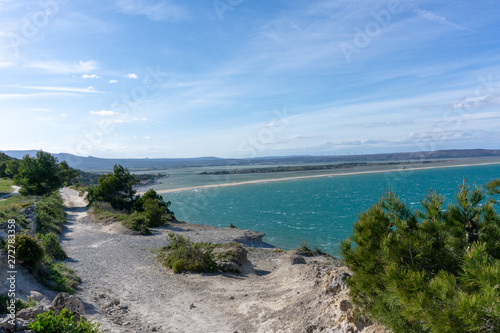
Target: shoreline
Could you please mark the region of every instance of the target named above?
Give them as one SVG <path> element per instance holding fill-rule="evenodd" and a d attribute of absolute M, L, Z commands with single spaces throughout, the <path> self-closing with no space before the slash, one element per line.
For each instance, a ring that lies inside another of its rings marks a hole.
<path fill-rule="evenodd" d="M 447 165 L 440 165 L 416 167 L 401 169 L 389 169 L 377 170 L 355 171 L 345 172 L 339 171 L 336 173 L 326 173 L 314 175 L 309 175 L 288 177 L 267 179 L 260 179 L 231 183 L 211 184 L 177 188 L 160 190 L 155 190 L 159 194 L 163 194 L 180 192 L 221 187 L 228 187 L 244 185 L 265 183 L 272 182 L 318 178 L 366 174 L 382 173 L 391 172 L 399 172 L 434 169 L 441 168 L 452 168 L 456 167 L 479 166 L 500 164 L 500 160 L 494 162 L 473 163 L 466 163 Z M 142 191 L 137 194 L 145 194 Z"/>

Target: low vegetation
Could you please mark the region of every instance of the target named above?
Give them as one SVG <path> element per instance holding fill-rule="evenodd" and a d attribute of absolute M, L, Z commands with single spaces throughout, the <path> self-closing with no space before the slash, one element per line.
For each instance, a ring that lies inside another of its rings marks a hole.
<path fill-rule="evenodd" d="M 495 181 L 482 188 L 460 185 L 455 202 L 443 207 L 444 198 L 431 191 L 421 203 L 422 210 L 413 211 L 391 191 L 376 204 L 368 210 L 360 214 L 351 238 L 342 243 L 341 249 L 345 262 L 354 273 L 348 282 L 352 299 L 361 313 L 397 332 L 498 332 L 500 328 L 500 242 L 500 217 L 495 208 L 495 202 L 491 196 L 499 193 L 500 181 Z"/>
<path fill-rule="evenodd" d="M 35 321 L 29 324 L 29 329 L 38 333 L 97 333 L 101 332 L 99 323 L 88 322 L 82 319 L 75 319 L 74 315 L 67 309 L 63 309 L 58 313 L 50 311 L 38 315 Z"/>
<path fill-rule="evenodd" d="M 211 273 L 219 271 L 217 265 L 211 256 L 213 249 L 210 243 L 192 243 L 189 239 L 182 236 L 171 233 L 169 235 L 168 245 L 160 250 L 159 257 L 162 261 L 164 265 L 172 269 L 174 273 L 181 273 L 185 271 L 200 273 Z"/>
<path fill-rule="evenodd" d="M 170 232 L 167 246 L 157 250 L 159 260 L 167 267 L 172 269 L 174 273 L 190 272 L 199 273 L 215 273 L 219 271 L 231 273 L 242 273 L 242 267 L 247 261 L 247 251 L 241 244 L 233 242 L 222 244 L 215 244 L 202 242 L 198 243 L 193 242 L 188 238 Z"/>
<path fill-rule="evenodd" d="M 326 255 L 326 253 L 322 252 L 319 248 L 315 248 L 314 250 L 311 249 L 307 243 L 303 242 L 300 247 L 296 249 L 296 253 L 299 255 L 310 257 L 324 255 Z"/>
<path fill-rule="evenodd" d="M 32 307 L 36 306 L 36 302 L 30 299 L 27 301 L 25 301 L 20 298 L 19 298 L 15 300 L 15 310 L 16 312 L 23 309 Z M 6 294 L 0 294 L 0 315 L 9 313 L 9 309 L 7 308 L 7 304 L 11 304 L 10 303 L 11 298 Z"/>
<path fill-rule="evenodd" d="M 43 234 L 52 233 L 57 235 L 61 234 L 64 226 L 65 220 L 65 215 L 63 202 L 58 192 L 54 190 L 53 192 L 45 196 L 40 197 L 36 203 L 37 213 L 37 231 Z"/>

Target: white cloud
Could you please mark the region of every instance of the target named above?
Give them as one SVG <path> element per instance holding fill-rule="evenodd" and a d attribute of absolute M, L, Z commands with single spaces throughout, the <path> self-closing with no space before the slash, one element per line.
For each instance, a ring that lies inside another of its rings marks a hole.
<path fill-rule="evenodd" d="M 102 117 L 107 116 L 113 116 L 120 115 L 120 113 L 118 112 L 113 111 L 109 110 L 101 110 L 99 111 L 90 111 L 90 114 L 94 115 L 98 115 Z"/>
<path fill-rule="evenodd" d="M 51 92 L 47 93 L 43 93 L 21 94 L 20 93 L 14 94 L 0 94 L 0 100 L 9 100 L 15 99 L 34 98 L 52 97 L 69 96 L 78 96 L 78 95 L 74 93 L 62 92 Z"/>
<path fill-rule="evenodd" d="M 42 117 L 35 119 L 40 122 L 52 121 L 52 118 L 51 117 L 47 117 L 43 118 Z"/>
<path fill-rule="evenodd" d="M 100 77 L 95 74 L 87 75 L 89 74 L 85 74 L 81 76 L 83 77 L 81 78 L 88 79 L 96 79 Z"/>
<path fill-rule="evenodd" d="M 31 108 L 31 110 L 39 112 L 53 112 L 53 110 L 46 108 Z"/>
<path fill-rule="evenodd" d="M 416 12 L 425 19 L 439 23 L 443 25 L 449 26 L 459 30 L 466 30 L 465 28 L 457 24 L 453 23 L 449 21 L 444 17 L 435 14 L 425 10 L 420 9 L 416 9 Z"/>
<path fill-rule="evenodd" d="M 97 62 L 93 60 L 85 61 L 81 61 L 75 62 L 53 61 L 41 61 L 28 63 L 24 66 L 31 68 L 35 68 L 44 70 L 49 72 L 63 74 L 75 74 L 89 72 L 94 70 L 98 68 Z"/>
<path fill-rule="evenodd" d="M 14 86 L 16 87 L 30 89 L 38 90 L 51 91 L 66 92 L 87 93 L 102 93 L 98 91 L 96 91 L 94 87 L 90 86 L 86 88 L 63 87 L 45 86 Z"/>
<path fill-rule="evenodd" d="M 109 83 L 112 84 L 116 83 L 119 81 L 117 80 L 109 80 Z"/>
<path fill-rule="evenodd" d="M 0 61 L 0 69 L 5 68 L 12 67 L 14 64 L 10 62 L 8 62 Z"/>
<path fill-rule="evenodd" d="M 164 1 L 153 3 L 143 0 L 117 0 L 117 4 L 122 12 L 129 15 L 143 15 L 153 21 L 177 21 L 189 18 L 189 16 L 185 9 L 172 3 L 172 1 Z"/>
<path fill-rule="evenodd" d="M 126 77 L 130 79 L 136 79 L 139 77 L 134 73 L 130 73 L 132 74 L 128 74 L 124 77 Z"/>

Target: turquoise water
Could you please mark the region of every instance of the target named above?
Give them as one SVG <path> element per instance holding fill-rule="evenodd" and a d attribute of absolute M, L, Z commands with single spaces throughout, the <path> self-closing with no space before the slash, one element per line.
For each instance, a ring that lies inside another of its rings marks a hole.
<path fill-rule="evenodd" d="M 264 241 L 285 249 L 295 248 L 306 242 L 312 248 L 317 247 L 326 252 L 335 255 L 341 241 L 349 236 L 358 214 L 372 205 L 386 192 L 389 186 L 403 200 L 416 209 L 428 190 L 433 189 L 442 194 L 449 200 L 453 199 L 459 185 L 464 177 L 471 183 L 482 185 L 492 179 L 500 178 L 500 164 L 483 166 L 463 167 L 353 175 L 265 183 L 195 190 L 168 194 L 164 195 L 165 199 L 172 202 L 172 208 L 179 220 L 221 227 L 228 227 L 230 223 L 242 229 L 250 229 L 260 231 L 266 234 Z"/>

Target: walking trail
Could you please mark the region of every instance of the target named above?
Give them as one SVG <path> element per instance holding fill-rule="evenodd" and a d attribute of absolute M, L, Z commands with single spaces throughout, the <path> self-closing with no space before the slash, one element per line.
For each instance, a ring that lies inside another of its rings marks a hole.
<path fill-rule="evenodd" d="M 60 242 L 70 258 L 67 263 L 83 279 L 75 295 L 84 301 L 88 319 L 98 321 L 106 332 L 201 332 L 206 333 L 263 332 L 384 332 L 375 326 L 367 327 L 352 322 L 352 310 L 346 305 L 347 293 L 343 288 L 331 289 L 332 278 L 346 272 L 346 267 L 339 267 L 338 261 L 327 257 L 303 258 L 288 252 L 279 252 L 263 242 L 249 242 L 252 232 L 236 229 L 218 228 L 182 223 L 175 223 L 167 227 L 154 228 L 151 236 L 135 235 L 117 223 L 105 225 L 96 223 L 87 213 L 87 201 L 74 190 L 65 188 L 60 191 L 67 210 L 67 227 Z M 244 243 L 248 251 L 248 258 L 252 264 L 245 274 L 174 274 L 159 263 L 152 250 L 165 246 L 169 232 L 181 234 L 197 242 L 225 243 L 237 240 Z"/>

